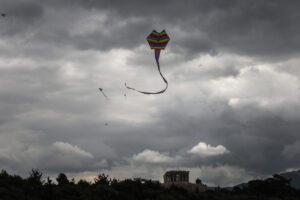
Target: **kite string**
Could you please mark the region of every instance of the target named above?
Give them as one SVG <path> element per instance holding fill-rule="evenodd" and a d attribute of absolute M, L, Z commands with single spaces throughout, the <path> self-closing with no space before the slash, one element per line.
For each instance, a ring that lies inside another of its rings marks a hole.
<path fill-rule="evenodd" d="M 149 95 L 150 94 L 158 94 L 162 93 L 166 91 L 168 87 L 168 83 L 164 76 L 163 76 L 161 72 L 160 67 L 159 61 L 160 53 L 161 50 L 159 49 L 155 49 L 155 58 L 157 65 L 159 73 L 163 80 L 166 84 L 166 86 L 163 90 L 156 92 L 146 92 L 138 90 L 137 90 L 134 88 L 127 86 L 126 82 L 125 85 L 125 87 L 132 90 L 136 91 L 140 93 Z"/>

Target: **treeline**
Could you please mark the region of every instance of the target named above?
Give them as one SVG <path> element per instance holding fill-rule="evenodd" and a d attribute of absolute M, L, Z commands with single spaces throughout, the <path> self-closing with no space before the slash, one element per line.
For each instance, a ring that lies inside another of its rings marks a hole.
<path fill-rule="evenodd" d="M 292 200 L 300 199 L 300 190 L 290 187 L 290 181 L 276 174 L 271 178 L 264 180 L 257 180 L 249 181 L 246 187 L 234 187 L 233 190 L 229 190 L 218 188 L 204 192 L 195 191 L 189 192 L 182 188 L 174 186 L 170 188 L 166 188 L 160 183 L 153 181 L 130 180 L 130 179 L 120 181 L 118 180 L 109 178 L 106 174 L 99 174 L 93 183 L 88 182 L 85 180 L 80 180 L 76 183 L 74 179 L 69 179 L 64 173 L 60 173 L 56 178 L 55 184 L 49 177 L 46 179 L 42 179 L 42 173 L 38 170 L 32 170 L 27 178 L 22 178 L 21 176 L 8 174 L 4 169 L 0 174 L 0 200 L 76 200 L 185 200 L 189 199 L 196 200 L 254 200 L 258 199 L 271 200 L 281 199 Z"/>

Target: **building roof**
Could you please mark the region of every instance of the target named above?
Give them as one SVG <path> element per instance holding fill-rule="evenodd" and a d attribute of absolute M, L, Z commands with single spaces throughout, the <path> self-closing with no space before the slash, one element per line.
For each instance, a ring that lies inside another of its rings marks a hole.
<path fill-rule="evenodd" d="M 179 174 L 189 174 L 189 171 L 175 170 L 171 170 L 173 171 L 167 171 L 165 174 L 165 176 Z"/>

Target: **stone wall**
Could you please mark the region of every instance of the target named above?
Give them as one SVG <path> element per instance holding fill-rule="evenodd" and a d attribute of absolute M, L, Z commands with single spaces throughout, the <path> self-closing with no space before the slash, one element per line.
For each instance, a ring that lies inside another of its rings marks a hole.
<path fill-rule="evenodd" d="M 164 174 L 164 183 L 188 183 L 189 181 L 189 171 L 169 171 Z"/>

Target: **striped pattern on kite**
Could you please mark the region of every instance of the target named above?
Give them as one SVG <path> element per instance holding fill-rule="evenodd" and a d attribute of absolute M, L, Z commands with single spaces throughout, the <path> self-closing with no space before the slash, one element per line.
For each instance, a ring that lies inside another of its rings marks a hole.
<path fill-rule="evenodd" d="M 159 73 L 166 85 L 164 89 L 157 92 L 147 92 L 138 90 L 129 86 L 125 83 L 125 87 L 128 89 L 136 91 L 140 93 L 148 95 L 153 94 L 159 94 L 163 93 L 167 90 L 168 86 L 168 83 L 166 79 L 162 74 L 160 68 L 159 59 L 161 50 L 165 49 L 166 46 L 170 39 L 165 30 L 159 33 L 157 31 L 153 30 L 151 34 L 147 37 L 147 40 L 149 44 L 151 49 L 154 49 L 154 53 L 157 66 Z"/>
<path fill-rule="evenodd" d="M 155 30 L 153 30 L 151 34 L 147 37 L 147 40 L 149 44 L 151 49 L 165 49 L 166 46 L 170 39 L 165 30 L 163 30 L 163 31 L 159 33 Z"/>

